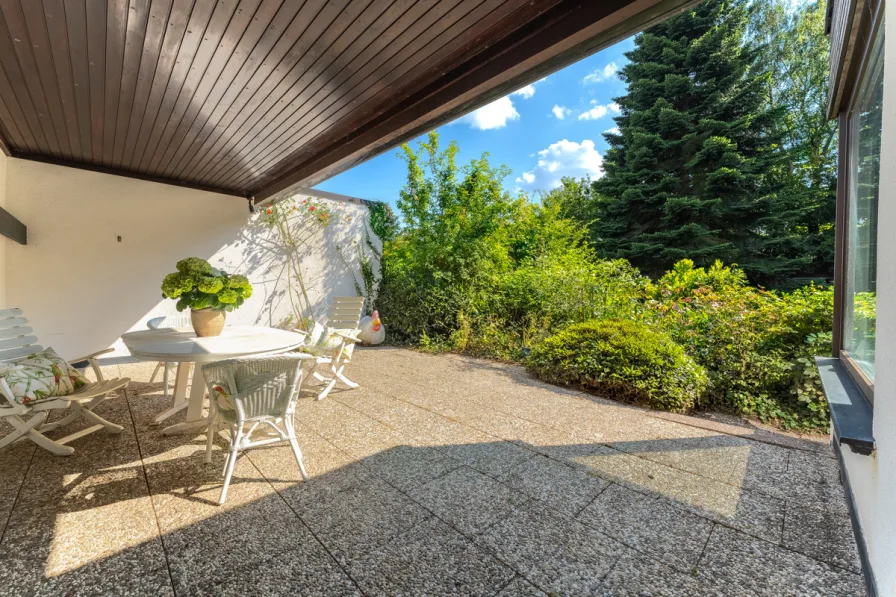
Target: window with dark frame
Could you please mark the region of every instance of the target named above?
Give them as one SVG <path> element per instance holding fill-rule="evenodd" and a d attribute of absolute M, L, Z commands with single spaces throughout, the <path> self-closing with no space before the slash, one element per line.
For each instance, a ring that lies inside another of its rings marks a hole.
<path fill-rule="evenodd" d="M 848 135 L 847 204 L 844 291 L 841 356 L 852 376 L 870 401 L 872 397 L 875 373 L 877 222 L 882 122 L 884 56 L 883 51 L 883 25 L 882 18 L 867 56 L 860 84 L 855 94 L 848 120 L 848 130 L 840 132 Z"/>

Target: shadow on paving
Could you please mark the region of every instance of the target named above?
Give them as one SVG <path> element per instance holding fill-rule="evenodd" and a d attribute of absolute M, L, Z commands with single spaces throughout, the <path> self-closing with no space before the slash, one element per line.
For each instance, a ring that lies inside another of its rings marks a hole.
<path fill-rule="evenodd" d="M 840 488 L 829 482 L 829 476 L 806 474 L 781 483 L 791 468 L 789 451 L 722 434 L 678 439 L 544 445 L 502 441 L 379 446 L 377 436 L 365 454 L 349 455 L 317 433 L 312 424 L 298 430 L 311 480 L 301 483 L 292 453 L 284 446 L 252 450 L 239 459 L 226 506 L 217 506 L 226 443 L 218 440 L 212 464 L 204 463 L 204 435 L 163 437 L 148 421 L 167 404 L 160 394 L 135 393 L 159 387 L 135 383 L 125 399 L 107 400 L 103 417 L 132 423 L 120 436 L 94 434 L 78 442 L 74 456 L 60 459 L 21 442 L 0 454 L 0 522 L 0 595 L 558 595 L 862 595 L 863 587 Z M 305 410 L 325 404 L 303 399 Z"/>

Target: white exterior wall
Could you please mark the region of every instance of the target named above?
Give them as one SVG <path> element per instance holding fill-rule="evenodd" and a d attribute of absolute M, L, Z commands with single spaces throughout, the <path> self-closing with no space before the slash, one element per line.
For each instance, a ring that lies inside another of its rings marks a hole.
<path fill-rule="evenodd" d="M 271 232 L 259 222 L 260 212 L 250 217 L 247 201 L 240 198 L 12 158 L 7 159 L 7 209 L 28 226 L 28 246 L 7 243 L 5 280 L 8 306 L 24 308 L 43 346 L 51 346 L 69 358 L 113 345 L 118 356 L 128 355 L 119 338 L 125 331 L 145 329 L 149 317 L 176 313 L 174 300 L 162 299 L 160 285 L 164 276 L 175 270 L 175 262 L 187 256 L 203 257 L 222 270 L 246 275 L 254 287 L 254 294 L 240 309 L 228 314 L 228 323 L 276 326 L 285 324 L 292 309 L 286 294 L 284 259 L 272 242 Z M 310 297 L 321 317 L 332 296 L 355 294 L 351 276 L 340 259 L 335 247 L 346 246 L 346 257 L 357 258 L 352 242 L 362 240 L 368 209 L 360 203 L 328 200 L 330 207 L 351 216 L 340 218 L 312 237 L 303 267 Z"/>
<path fill-rule="evenodd" d="M 896 595 L 896 237 L 893 233 L 896 228 L 896 170 L 891 166 L 896 154 L 896 4 L 886 5 L 885 34 L 885 60 L 882 152 L 879 192 L 877 278 L 877 313 L 873 431 L 877 449 L 873 457 L 853 454 L 847 447 L 843 447 L 843 458 L 880 596 Z"/>

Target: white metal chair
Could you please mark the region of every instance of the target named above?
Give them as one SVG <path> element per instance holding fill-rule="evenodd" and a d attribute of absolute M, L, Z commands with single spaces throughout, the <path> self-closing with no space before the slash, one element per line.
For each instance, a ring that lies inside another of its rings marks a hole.
<path fill-rule="evenodd" d="M 96 357 L 114 350 L 110 348 L 70 361 L 74 362 L 89 361 L 98 381 L 85 385 L 72 394 L 48 399 L 26 406 L 17 403 L 7 382 L 0 377 L 0 417 L 13 427 L 13 431 L 0 440 L 0 448 L 22 439 L 29 439 L 40 446 L 57 455 L 72 455 L 74 448 L 66 444 L 101 429 L 114 434 L 120 433 L 124 428 L 105 419 L 92 411 L 110 394 L 127 386 L 129 378 L 105 380 L 101 370 L 96 361 Z M 43 350 L 29 327 L 21 309 L 0 310 L 0 363 L 9 362 Z M 57 440 L 46 437 L 43 433 L 71 423 L 81 417 L 96 424 Z M 50 410 L 70 408 L 72 412 L 51 423 L 45 423 Z"/>
<path fill-rule="evenodd" d="M 317 397 L 318 401 L 325 398 L 339 380 L 351 389 L 359 388 L 358 384 L 347 378 L 344 373 L 345 368 L 351 361 L 355 344 L 358 342 L 359 327 L 365 298 L 361 297 L 334 297 L 327 315 L 326 328 L 320 331 L 326 335 L 328 329 L 333 332 L 330 338 L 331 343 L 327 348 L 328 355 L 316 354 L 315 367 L 311 374 L 325 386 Z M 306 335 L 306 342 L 310 340 L 309 346 L 317 340 L 307 331 L 297 329 L 296 332 Z"/>
<path fill-rule="evenodd" d="M 223 472 L 224 480 L 218 504 L 224 504 L 239 450 L 285 441 L 290 444 L 304 481 L 308 479 L 301 451 L 295 435 L 293 417 L 303 377 L 302 364 L 314 360 L 311 355 L 300 353 L 288 353 L 274 356 L 257 356 L 236 358 L 203 365 L 202 372 L 208 386 L 210 399 L 210 420 L 207 431 L 206 462 L 211 462 L 213 438 L 220 426 L 226 427 L 230 434 L 227 460 Z M 267 426 L 264 430 L 274 433 L 252 442 L 251 435 L 263 424 Z"/>
<path fill-rule="evenodd" d="M 171 315 L 153 318 L 147 321 L 147 327 L 153 330 L 167 328 L 178 328 L 191 327 L 192 323 L 189 316 L 177 315 Z M 164 396 L 169 398 L 169 376 L 170 372 L 176 365 L 177 363 L 159 362 L 153 372 L 148 383 L 153 383 L 156 375 L 161 368 L 163 371 Z"/>

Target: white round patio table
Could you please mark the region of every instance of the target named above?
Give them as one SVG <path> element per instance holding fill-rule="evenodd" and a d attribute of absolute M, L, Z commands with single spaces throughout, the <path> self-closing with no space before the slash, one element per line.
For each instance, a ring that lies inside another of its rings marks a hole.
<path fill-rule="evenodd" d="M 155 422 L 160 423 L 180 410 L 187 409 L 186 422 L 170 426 L 161 431 L 165 435 L 206 427 L 209 420 L 202 415 L 207 388 L 197 367 L 187 398 L 187 382 L 192 365 L 207 363 L 235 357 L 266 353 L 280 353 L 294 349 L 303 343 L 305 337 L 294 332 L 274 328 L 250 326 L 232 326 L 224 328 L 220 336 L 198 338 L 192 328 L 164 328 L 131 332 L 124 334 L 122 339 L 132 356 L 142 360 L 172 362 L 178 362 L 175 385 L 173 406 L 155 417 Z"/>

